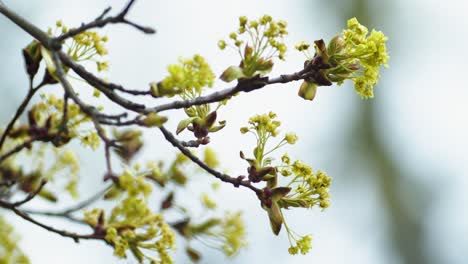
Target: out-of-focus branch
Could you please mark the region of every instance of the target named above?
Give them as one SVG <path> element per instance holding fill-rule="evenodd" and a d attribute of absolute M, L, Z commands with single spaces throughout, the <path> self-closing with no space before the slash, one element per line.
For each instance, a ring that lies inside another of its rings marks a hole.
<path fill-rule="evenodd" d="M 0 156 L 0 163 L 7 159 L 9 157 L 19 152 L 25 148 L 30 147 L 32 143 L 38 140 L 41 140 L 41 138 L 33 137 L 18 145 L 14 148 L 11 150 Z"/>
<path fill-rule="evenodd" d="M 17 215 L 29 222 L 41 227 L 51 232 L 56 233 L 62 236 L 72 238 L 74 241 L 79 242 L 79 239 L 95 239 L 104 240 L 105 234 L 103 233 L 95 233 L 84 235 L 57 229 L 51 226 L 42 223 L 32 218 L 25 212 L 17 208 L 30 201 L 39 194 L 43 187 L 46 183 L 46 181 L 42 181 L 38 188 L 33 192 L 29 194 L 26 198 L 20 201 L 12 203 L 7 202 L 0 200 L 0 207 L 11 210 L 13 212 Z"/>
<path fill-rule="evenodd" d="M 12 203 L 11 206 L 16 207 L 18 207 L 30 201 L 39 194 L 42 189 L 47 182 L 47 180 L 42 180 L 40 183 L 39 187 L 34 191 L 28 194 L 26 198 L 20 201 Z"/>
<path fill-rule="evenodd" d="M 30 86 L 28 92 L 26 96 L 19 107 L 18 108 L 13 118 L 11 119 L 3 133 L 0 139 L 0 152 L 8 135 L 13 127 L 15 123 L 24 111 L 27 106 L 34 95 L 43 85 L 44 84 L 41 84 L 34 88 L 33 85 L 32 79 L 30 79 Z"/>
<path fill-rule="evenodd" d="M 104 189 L 99 191 L 93 195 L 88 198 L 77 204 L 68 208 L 58 211 L 54 212 L 48 211 L 26 210 L 22 210 L 26 213 L 38 215 L 48 216 L 69 218 L 70 219 L 72 213 L 74 213 L 78 211 L 87 207 L 101 198 L 112 186 L 113 185 L 110 185 L 105 188 Z"/>

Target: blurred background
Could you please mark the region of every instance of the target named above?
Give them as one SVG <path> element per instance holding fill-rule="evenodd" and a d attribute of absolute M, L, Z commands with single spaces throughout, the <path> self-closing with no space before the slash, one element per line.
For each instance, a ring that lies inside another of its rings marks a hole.
<path fill-rule="evenodd" d="M 179 57 L 190 57 L 196 53 L 204 55 L 217 75 L 228 66 L 238 63 L 237 53 L 218 51 L 215 43 L 237 27 L 237 17 L 243 14 L 253 19 L 265 14 L 287 21 L 289 30 L 287 60 L 276 64 L 271 76 L 298 71 L 305 60 L 302 55 L 292 49 L 295 43 L 323 38 L 327 41 L 344 28 L 348 19 L 354 17 L 371 29 L 382 30 L 389 38 L 390 67 L 381 71 L 381 77 L 373 100 L 361 100 L 350 85 L 327 87 L 320 87 L 314 102 L 304 101 L 296 95 L 300 83 L 290 83 L 239 96 L 222 109 L 220 115 L 229 122 L 224 131 L 212 137 L 211 145 L 219 154 L 224 168 L 233 173 L 243 173 L 246 165 L 238 158 L 239 148 L 250 151 L 253 141 L 238 132 L 252 114 L 275 111 L 283 124 L 283 132 L 296 131 L 301 141 L 287 149 L 292 157 L 302 159 L 314 168 L 323 170 L 333 177 L 332 206 L 324 212 L 317 210 L 295 210 L 286 214 L 288 224 L 301 234 L 313 235 L 313 248 L 307 256 L 291 256 L 287 253 L 288 241 L 283 231 L 278 239 L 271 233 L 266 215 L 255 198 L 248 192 L 224 186 L 218 196 L 221 201 L 219 205 L 227 210 L 243 210 L 248 227 L 249 246 L 232 260 L 213 250 L 199 246 L 204 256 L 202 263 L 390 263 L 395 264 L 468 263 L 468 215 L 467 211 L 468 131 L 468 90 L 466 86 L 468 23 L 466 16 L 468 5 L 464 0 L 437 1 L 433 0 L 393 1 L 376 0 L 280 1 L 229 1 L 201 0 L 147 1 L 139 0 L 129 16 L 141 24 L 153 26 L 159 31 L 156 35 L 146 36 L 126 26 L 110 26 L 103 31 L 109 36 L 110 71 L 106 75 L 110 80 L 133 87 L 146 88 L 149 82 L 163 79 L 166 65 L 176 62 Z M 84 241 L 79 244 L 42 230 L 12 215 L 6 215 L 22 238 L 20 245 L 34 263 L 133 263 L 132 260 L 120 261 L 112 256 L 112 249 L 101 242 Z M 23 69 L 21 50 L 31 38 L 4 18 L 0 17 L 1 96 L 0 123 L 6 125 L 27 91 L 27 79 Z M 69 27 L 93 19 L 107 6 L 112 5 L 115 13 L 127 1 L 93 0 L 71 1 L 47 0 L 3 0 L 6 4 L 45 30 L 60 18 Z M 102 153 L 81 152 L 82 172 L 81 192 L 83 198 L 101 188 L 100 176 L 104 169 Z M 176 152 L 154 132 L 144 135 L 150 143 L 140 159 L 162 159 Z M 82 230 L 78 227 L 60 220 L 49 220 L 58 227 Z M 180 250 L 175 263 L 185 263 L 189 260 Z M 204 177 L 193 180 L 198 187 L 206 186 Z M 217 82 L 214 89 L 226 88 L 225 83 Z M 57 92 L 59 87 L 51 87 L 46 92 Z M 37 207 L 51 206 L 38 203 Z"/>

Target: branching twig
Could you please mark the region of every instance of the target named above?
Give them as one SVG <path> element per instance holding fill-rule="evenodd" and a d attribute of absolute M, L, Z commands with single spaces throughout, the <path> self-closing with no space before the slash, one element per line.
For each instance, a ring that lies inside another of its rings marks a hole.
<path fill-rule="evenodd" d="M 242 179 L 245 178 L 241 176 L 237 177 L 232 177 L 228 175 L 224 174 L 213 169 L 206 164 L 197 157 L 191 153 L 191 151 L 184 147 L 173 135 L 173 134 L 163 127 L 160 127 L 160 130 L 163 134 L 167 141 L 168 141 L 181 152 L 187 157 L 203 169 L 215 177 L 221 180 L 221 181 L 233 184 L 236 187 L 243 186 L 248 188 L 255 192 L 259 197 L 262 193 L 262 190 L 252 185 L 250 181 Z"/>
<path fill-rule="evenodd" d="M 40 183 L 39 187 L 34 191 L 28 194 L 26 198 L 22 200 L 11 204 L 13 207 L 17 207 L 22 205 L 30 201 L 38 194 L 39 194 L 43 187 L 47 182 L 47 180 L 42 180 Z"/>
<path fill-rule="evenodd" d="M 31 146 L 32 143 L 37 140 L 41 140 L 39 139 L 41 138 L 33 137 L 18 145 L 14 148 L 11 150 L 0 156 L 0 163 L 1 163 L 9 157 L 19 152 L 23 149 Z"/>
<path fill-rule="evenodd" d="M 147 34 L 152 34 L 156 32 L 155 30 L 149 27 L 144 27 L 136 24 L 126 19 L 126 15 L 128 14 L 130 8 L 134 4 L 135 0 L 131 0 L 120 13 L 115 16 L 111 16 L 104 18 L 111 9 L 110 7 L 106 8 L 103 13 L 99 16 L 93 21 L 88 23 L 83 23 L 80 27 L 72 29 L 56 38 L 56 40 L 61 42 L 68 38 L 72 37 L 92 28 L 101 28 L 109 24 L 115 24 L 120 23 L 127 24 L 134 27 L 139 30 Z"/>
<path fill-rule="evenodd" d="M 40 85 L 35 88 L 33 86 L 31 78 L 30 81 L 30 86 L 27 94 L 20 106 L 18 108 L 14 116 L 10 121 L 7 126 L 0 139 L 0 152 L 8 135 L 13 127 L 15 123 L 24 111 L 27 106 L 34 95 L 42 86 L 43 85 Z"/>
<path fill-rule="evenodd" d="M 11 204 L 1 201 L 0 202 L 0 207 L 8 209 L 14 212 L 14 213 L 27 221 L 32 223 L 45 229 L 49 231 L 60 235 L 66 237 L 72 238 L 75 242 L 79 242 L 79 239 L 89 239 L 104 240 L 105 234 L 103 233 L 95 233 L 84 235 L 71 232 L 54 228 L 54 227 L 46 225 L 32 218 L 26 213 Z"/>
<path fill-rule="evenodd" d="M 248 80 L 241 82 L 234 87 L 215 92 L 205 96 L 201 96 L 193 99 L 176 101 L 169 103 L 160 105 L 152 108 L 149 108 L 145 111 L 152 112 L 160 112 L 174 109 L 187 108 L 196 105 L 201 105 L 221 101 L 229 98 L 237 93 L 242 92 L 249 92 L 263 88 L 268 85 L 280 83 L 286 83 L 303 79 L 305 78 L 304 73 L 298 71 L 297 73 L 281 75 L 281 76 L 274 78 L 270 78 L 266 77 L 257 79 Z"/>
<path fill-rule="evenodd" d="M 136 103 L 126 99 L 120 96 L 114 92 L 114 90 L 127 91 L 132 91 L 120 85 L 107 82 L 101 79 L 85 69 L 84 67 L 74 61 L 66 54 L 62 52 L 59 52 L 60 59 L 65 66 L 69 67 L 77 74 L 92 86 L 102 92 L 107 98 L 121 106 L 127 109 L 135 111 L 140 112 L 145 109 L 145 105 Z M 142 91 L 140 93 L 146 93 L 148 92 Z"/>
<path fill-rule="evenodd" d="M 72 215 L 71 214 L 76 212 L 84 208 L 85 208 L 95 202 L 103 196 L 112 186 L 112 184 L 103 189 L 86 199 L 73 206 L 63 210 L 55 212 L 46 211 L 24 210 L 23 211 L 30 214 L 59 217 L 64 217 L 69 218 L 67 217 Z"/>
<path fill-rule="evenodd" d="M 13 203 L 6 202 L 0 200 L 0 207 L 11 210 L 17 215 L 30 222 L 47 230 L 51 232 L 56 233 L 62 236 L 72 238 L 75 242 L 79 242 L 79 239 L 95 239 L 104 240 L 105 234 L 103 233 L 95 233 L 84 235 L 57 229 L 51 226 L 46 225 L 32 218 L 25 212 L 17 208 L 28 202 L 34 198 L 41 190 L 44 185 L 45 185 L 46 181 L 42 181 L 39 187 L 33 192 L 29 194 L 26 198 L 21 201 Z"/>
<path fill-rule="evenodd" d="M 0 182 L 0 187 L 9 187 L 13 186 L 16 182 L 15 180 L 5 180 Z"/>

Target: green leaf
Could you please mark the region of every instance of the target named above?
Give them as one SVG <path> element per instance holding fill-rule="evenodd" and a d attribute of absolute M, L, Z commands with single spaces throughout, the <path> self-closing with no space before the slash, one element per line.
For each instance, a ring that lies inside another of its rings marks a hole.
<path fill-rule="evenodd" d="M 56 67 L 53 61 L 51 54 L 47 49 L 42 46 L 39 48 L 41 49 L 41 53 L 46 65 L 47 69 L 47 70 L 51 75 L 55 75 L 54 74 L 56 70 Z"/>
<path fill-rule="evenodd" d="M 305 81 L 301 84 L 298 94 L 298 95 L 306 100 L 313 100 L 316 94 L 317 86 L 317 84 Z"/>
<path fill-rule="evenodd" d="M 201 118 L 198 117 L 190 117 L 192 118 L 185 119 L 179 122 L 178 126 L 177 127 L 176 134 L 178 134 L 180 133 L 187 128 L 187 126 L 195 121 L 196 120 Z"/>
<path fill-rule="evenodd" d="M 272 204 L 271 208 L 267 208 L 268 215 L 270 222 L 271 227 L 274 234 L 277 235 L 280 233 L 283 221 L 283 218 L 280 207 L 276 203 L 272 203 Z"/>
<path fill-rule="evenodd" d="M 214 126 L 209 129 L 209 132 L 216 132 L 222 129 L 226 126 L 226 122 L 219 122 L 219 125 L 218 126 Z"/>
<path fill-rule="evenodd" d="M 246 77 L 243 72 L 242 68 L 241 68 L 237 66 L 230 66 L 224 71 L 220 77 L 220 79 L 226 82 L 230 82 L 237 79 L 241 78 Z"/>

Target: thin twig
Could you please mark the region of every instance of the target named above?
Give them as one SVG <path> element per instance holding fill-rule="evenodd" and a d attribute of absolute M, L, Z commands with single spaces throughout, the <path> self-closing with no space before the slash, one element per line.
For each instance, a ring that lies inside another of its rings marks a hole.
<path fill-rule="evenodd" d="M 7 137 L 14 125 L 25 109 L 34 95 L 42 86 L 43 85 L 40 85 L 35 88 L 33 86 L 31 78 L 28 92 L 26 96 L 23 100 L 21 104 L 18 108 L 14 116 L 10 121 L 7 126 L 0 139 L 0 152 L 2 148 Z"/>
<path fill-rule="evenodd" d="M 0 207 L 2 207 L 10 210 L 14 212 L 14 213 L 27 221 L 32 223 L 45 229 L 49 231 L 60 235 L 66 237 L 72 238 L 75 242 L 79 242 L 79 239 L 87 239 L 104 240 L 105 234 L 103 233 L 95 233 L 84 235 L 71 232 L 54 228 L 54 227 L 46 225 L 30 217 L 28 214 L 17 208 L 11 204 L 0 201 Z"/>
<path fill-rule="evenodd" d="M 78 211 L 90 205 L 95 202 L 103 196 L 112 186 L 112 184 L 101 190 L 88 198 L 82 201 L 75 205 L 65 209 L 55 212 L 46 211 L 26 210 L 22 210 L 25 212 L 31 214 L 59 217 L 65 217 L 69 216 L 73 213 Z"/>
<path fill-rule="evenodd" d="M 262 190 L 252 185 L 250 181 L 242 179 L 245 178 L 241 176 L 237 177 L 232 177 L 226 174 L 224 174 L 213 169 L 206 164 L 197 157 L 191 153 L 191 151 L 186 148 L 173 136 L 171 132 L 170 132 L 162 126 L 160 129 L 167 141 L 168 141 L 181 152 L 192 161 L 210 174 L 224 182 L 231 183 L 236 187 L 243 186 L 248 188 L 255 192 L 259 197 L 262 193 Z"/>
<path fill-rule="evenodd" d="M 0 183 L 0 187 L 9 187 L 13 186 L 16 182 L 15 180 L 5 180 L 1 182 Z"/>
<path fill-rule="evenodd" d="M 42 189 L 47 182 L 47 180 L 42 180 L 39 185 L 34 192 L 29 193 L 26 198 L 20 201 L 12 203 L 11 205 L 14 207 L 17 207 L 22 205 L 30 201 L 39 194 Z"/>
<path fill-rule="evenodd" d="M 240 92 L 249 92 L 263 88 L 268 85 L 276 84 L 281 83 L 286 83 L 299 80 L 304 79 L 304 74 L 301 74 L 301 72 L 297 72 L 297 73 L 281 75 L 279 77 L 271 78 L 266 77 L 252 80 L 247 80 L 243 82 L 239 82 L 235 87 L 229 88 L 215 92 L 205 96 L 201 96 L 193 99 L 185 100 L 174 101 L 170 103 L 160 105 L 146 110 L 148 112 L 160 112 L 174 109 L 187 108 L 196 105 L 200 105 L 217 102 L 227 99 L 236 94 Z"/>
<path fill-rule="evenodd" d="M 46 181 L 43 181 L 39 187 L 34 192 L 27 196 L 24 200 L 18 202 L 12 203 L 6 202 L 0 200 L 0 207 L 11 210 L 17 215 L 29 222 L 41 227 L 51 232 L 56 233 L 62 236 L 72 238 L 75 242 L 79 242 L 79 239 L 93 239 L 104 240 L 105 233 L 97 233 L 95 232 L 91 234 L 84 235 L 62 230 L 57 229 L 53 227 L 42 223 L 32 218 L 24 211 L 17 208 L 26 203 L 34 198 L 41 190 L 44 185 L 45 185 Z"/>
<path fill-rule="evenodd" d="M 136 103 L 126 99 L 120 96 L 114 92 L 114 90 L 129 91 L 130 89 L 125 88 L 120 85 L 107 82 L 101 79 L 85 69 L 83 66 L 77 63 L 69 56 L 63 52 L 59 52 L 60 59 L 64 65 L 72 69 L 75 73 L 86 81 L 86 82 L 100 91 L 108 98 L 112 101 L 125 108 L 140 112 L 140 110 L 145 109 L 145 105 Z"/>
<path fill-rule="evenodd" d="M 101 28 L 109 24 L 115 24 L 120 23 L 127 24 L 134 27 L 139 30 L 147 34 L 152 34 L 156 32 L 155 30 L 149 27 L 145 27 L 134 23 L 127 20 L 126 16 L 129 10 L 135 1 L 131 0 L 120 13 L 115 16 L 111 16 L 104 18 L 109 11 L 110 11 L 110 7 L 105 9 L 104 12 L 93 21 L 88 23 L 83 23 L 80 27 L 72 29 L 56 38 L 57 41 L 61 42 L 69 38 L 79 34 L 87 30 L 94 28 Z"/>
<path fill-rule="evenodd" d="M 1 163 L 9 157 L 19 152 L 23 149 L 27 147 L 30 147 L 33 142 L 37 140 L 41 140 L 39 139 L 41 138 L 33 137 L 18 145 L 14 148 L 11 150 L 0 156 L 0 163 Z"/>

